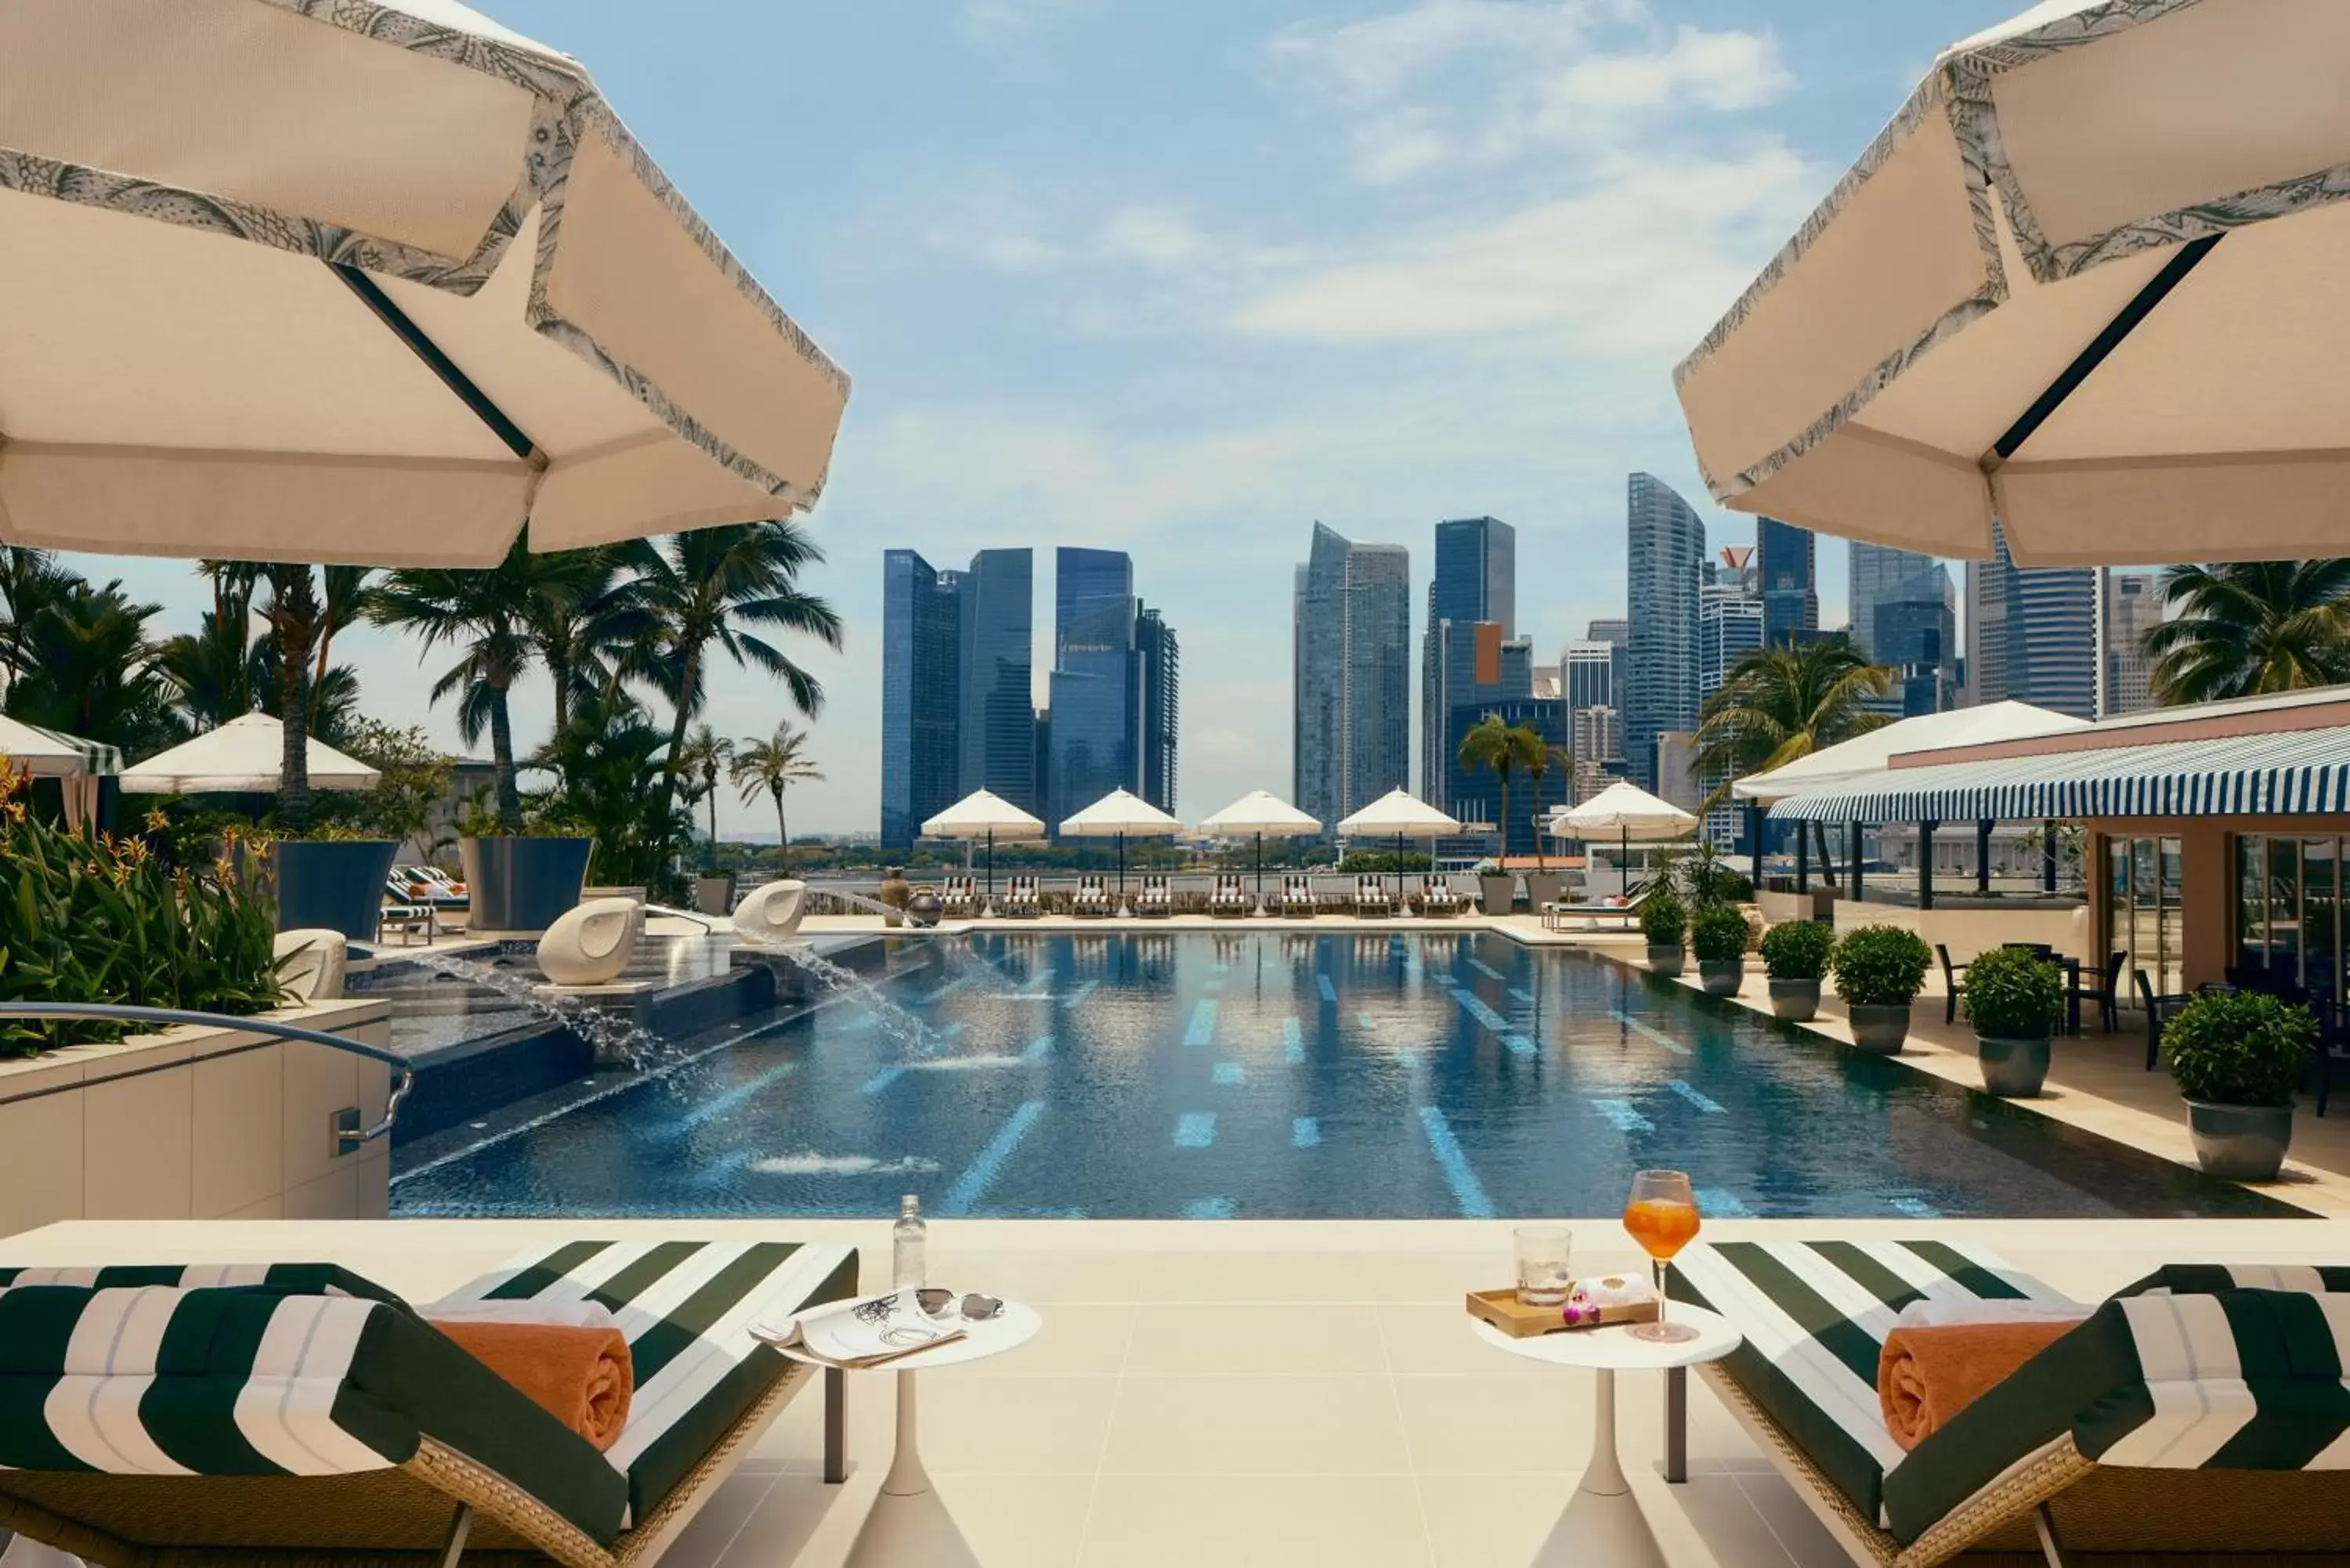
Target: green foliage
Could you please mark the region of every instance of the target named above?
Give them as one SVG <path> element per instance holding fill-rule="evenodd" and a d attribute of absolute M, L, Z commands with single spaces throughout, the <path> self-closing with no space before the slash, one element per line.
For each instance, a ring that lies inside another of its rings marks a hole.
<path fill-rule="evenodd" d="M 2154 660 L 2154 690 L 2165 703 L 2186 703 L 2350 682 L 2350 558 L 2176 566 L 2166 575 L 2162 589 L 2168 616 L 2145 634 L 2143 649 Z"/>
<path fill-rule="evenodd" d="M 68 1002 L 103 1002 L 251 1015 L 286 1001 L 274 954 L 275 909 L 245 873 L 224 860 L 201 872 L 168 871 L 142 840 L 82 836 L 38 821 L 24 807 L 22 779 L 0 768 L 0 1000 Z M 0 1054 L 26 1054 L 64 1044 L 120 1038 L 119 1024 L 0 1022 Z"/>
<path fill-rule="evenodd" d="M 1752 929 L 1743 913 L 1733 906 L 1716 903 L 1697 909 L 1690 922 L 1690 945 L 1700 962 L 1728 962 L 1743 958 L 1752 940 Z"/>
<path fill-rule="evenodd" d="M 2318 1025 L 2309 1009 L 2263 993 L 2199 995 L 2165 1026 L 2162 1043 L 2170 1075 L 2185 1097 L 2210 1104 L 2272 1107 L 2290 1106 L 2317 1044 Z"/>
<path fill-rule="evenodd" d="M 660 786 L 667 771 L 668 737 L 641 706 L 621 694 L 611 699 L 594 694 L 575 704 L 570 724 L 532 760 L 532 767 L 554 771 L 560 782 L 556 789 L 531 798 L 525 826 L 534 830 L 593 837 L 597 842 L 590 877 L 598 883 L 670 889 L 674 879 L 668 846 L 692 836 L 691 811 L 671 802 Z"/>
<path fill-rule="evenodd" d="M 323 795 L 316 805 L 312 837 L 387 839 L 400 843 L 428 832 L 435 807 L 447 792 L 455 764 L 428 739 L 421 726 L 400 729 L 369 719 L 359 719 L 343 750 L 378 770 L 382 778 L 372 789 Z"/>
<path fill-rule="evenodd" d="M 779 720 L 773 735 L 765 740 L 744 741 L 733 748 L 728 762 L 730 780 L 737 786 L 741 800 L 747 805 L 763 791 L 772 797 L 778 821 L 780 855 L 788 863 L 790 842 L 785 808 L 785 791 L 794 784 L 823 781 L 825 775 L 816 767 L 808 747 L 808 733 Z M 715 853 L 714 801 L 712 851 Z"/>
<path fill-rule="evenodd" d="M 1708 809 L 1724 802 L 1735 780 L 1775 768 L 1879 727 L 1887 719 L 1866 708 L 1867 701 L 1891 690 L 1891 671 L 1868 660 L 1846 638 L 1836 635 L 1797 646 L 1776 645 L 1744 654 L 1701 710 L 1692 775 L 1696 779 L 1720 781 L 1706 803 Z"/>
<path fill-rule="evenodd" d="M 1908 928 L 1882 925 L 1854 929 L 1835 945 L 1830 961 L 1838 994 L 1850 1005 L 1907 1006 L 1922 989 L 1932 955 L 1923 940 Z"/>
<path fill-rule="evenodd" d="M 1433 859 L 1428 853 L 1413 851 L 1405 852 L 1357 850 L 1347 853 L 1338 863 L 1337 872 L 1344 875 L 1367 875 L 1428 873 L 1433 870 Z M 1273 865 L 1269 854 L 1267 865 Z"/>
<path fill-rule="evenodd" d="M 1640 922 L 1648 944 L 1657 947 L 1679 947 L 1683 943 L 1688 929 L 1689 912 L 1679 897 L 1669 887 L 1659 887 L 1644 902 L 1641 909 Z"/>
<path fill-rule="evenodd" d="M 1773 980 L 1817 981 L 1825 976 L 1834 945 L 1834 933 L 1828 926 L 1816 920 L 1789 920 L 1772 927 L 1761 940 L 1761 952 Z"/>
<path fill-rule="evenodd" d="M 2053 1033 L 2064 1009 L 2064 971 L 2058 964 L 2023 949 L 1998 948 L 1981 953 L 1970 962 L 1960 987 L 1976 1033 L 1996 1039 L 2043 1038 Z"/>
<path fill-rule="evenodd" d="M 1751 879 L 1726 864 L 1719 846 L 1701 837 L 1675 854 L 1668 874 L 1675 879 L 1689 907 L 1695 910 L 1715 905 L 1742 903 L 1752 899 L 1753 891 Z"/>

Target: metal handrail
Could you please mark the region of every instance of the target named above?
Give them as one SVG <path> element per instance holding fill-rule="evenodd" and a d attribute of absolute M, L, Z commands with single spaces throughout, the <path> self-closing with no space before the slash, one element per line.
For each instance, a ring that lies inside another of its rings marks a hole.
<path fill-rule="evenodd" d="M 336 1127 L 337 1142 L 354 1147 L 382 1137 L 392 1129 L 401 1102 L 413 1086 L 413 1069 L 408 1060 L 391 1052 L 333 1034 L 302 1028 L 264 1017 L 236 1016 L 199 1011 L 94 1002 L 30 1002 L 0 1001 L 0 1019 L 119 1022 L 170 1025 L 187 1024 L 230 1029 L 325 1046 L 385 1064 L 393 1069 L 395 1076 L 382 1121 L 372 1128 Z"/>

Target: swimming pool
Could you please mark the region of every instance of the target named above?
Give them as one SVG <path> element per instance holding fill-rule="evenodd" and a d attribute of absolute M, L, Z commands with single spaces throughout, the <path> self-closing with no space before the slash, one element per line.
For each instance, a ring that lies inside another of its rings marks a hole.
<path fill-rule="evenodd" d="M 2275 1200 L 1573 950 L 1532 950 L 1492 933 L 1232 932 L 997 934 L 916 940 L 879 989 L 888 1009 L 852 992 L 754 1024 L 749 1035 L 650 1075 L 599 1083 L 583 1103 L 432 1139 L 398 1156 L 391 1205 L 400 1215 L 883 1215 L 911 1191 L 937 1216 L 1135 1218 L 1406 1218 L 1614 1214 L 1634 1169 L 1653 1165 L 1690 1170 L 1704 1210 L 1720 1217 L 2297 1215 Z"/>

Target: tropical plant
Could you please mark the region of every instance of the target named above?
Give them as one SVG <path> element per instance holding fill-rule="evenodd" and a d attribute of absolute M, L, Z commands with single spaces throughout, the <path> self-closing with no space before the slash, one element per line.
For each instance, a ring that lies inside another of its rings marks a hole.
<path fill-rule="evenodd" d="M 1544 742 L 1530 727 L 1507 725 L 1498 715 L 1488 713 L 1466 732 L 1458 748 L 1459 761 L 1471 769 L 1482 769 L 1497 775 L 1500 792 L 1499 833 L 1500 854 L 1507 856 L 1512 823 L 1510 802 L 1511 777 L 1514 771 L 1547 764 Z"/>
<path fill-rule="evenodd" d="M 2052 1034 L 2062 1014 L 2064 995 L 2063 970 L 2055 962 L 2022 948 L 1996 948 L 1981 953 L 1969 964 L 1960 988 L 1976 1033 L 1992 1039 L 2043 1039 Z"/>
<path fill-rule="evenodd" d="M 276 662 L 276 701 L 282 736 L 279 816 L 285 828 L 298 835 L 308 828 L 312 805 L 307 769 L 309 708 L 307 683 L 311 659 L 323 633 L 328 613 L 313 570 L 308 565 L 270 564 L 260 568 L 269 592 L 263 609 Z"/>
<path fill-rule="evenodd" d="M 608 580 L 600 552 L 530 553 L 525 535 L 519 535 L 497 566 L 481 570 L 411 568 L 394 571 L 368 598 L 367 614 L 378 625 L 408 628 L 419 635 L 426 652 L 445 642 L 459 653 L 458 660 L 437 679 L 430 692 L 433 701 L 455 696 L 460 736 L 470 746 L 489 734 L 500 829 L 509 835 L 523 831 L 523 813 L 509 701 L 512 689 L 528 668 L 536 650 L 528 618 L 555 607 L 579 604 Z"/>
<path fill-rule="evenodd" d="M 435 812 L 447 794 L 455 763 L 429 740 L 421 727 L 399 728 L 362 717 L 341 743 L 343 751 L 379 771 L 380 781 L 369 789 L 339 794 L 321 811 L 331 826 L 349 827 L 359 836 L 405 842 L 424 837 L 432 829 Z"/>
<path fill-rule="evenodd" d="M 1717 903 L 1698 909 L 1691 919 L 1689 936 L 1690 947 L 1700 962 L 1724 963 L 1742 960 L 1752 942 L 1752 929 L 1743 913 L 1733 906 Z"/>
<path fill-rule="evenodd" d="M 1794 919 L 1775 924 L 1763 935 L 1759 947 L 1770 979 L 1783 981 L 1817 981 L 1824 978 L 1834 945 L 1834 933 L 1828 926 L 1816 920 Z"/>
<path fill-rule="evenodd" d="M 671 820 L 688 726 L 706 704 L 709 667 L 714 653 L 782 680 L 798 711 L 813 718 L 823 705 L 822 683 L 760 632 L 796 633 L 837 649 L 842 642 L 841 620 L 828 602 L 797 586 L 800 571 L 825 559 L 822 550 L 801 525 L 790 520 L 771 520 L 693 530 L 630 552 L 627 558 L 637 571 L 636 608 L 652 628 L 626 661 L 624 673 L 648 680 L 673 707 L 666 768 L 660 783 L 660 819 Z"/>
<path fill-rule="evenodd" d="M 160 666 L 177 690 L 178 701 L 193 731 L 203 733 L 255 711 L 274 678 L 274 666 L 266 654 L 267 646 L 253 637 L 252 599 L 259 568 L 246 562 L 203 562 L 199 568 L 213 585 L 213 607 L 201 615 L 198 631 L 169 638 L 158 651 Z"/>
<path fill-rule="evenodd" d="M 29 668 L 26 641 L 31 621 L 72 577 L 48 551 L 19 546 L 0 546 L 0 690 L 11 685 Z"/>
<path fill-rule="evenodd" d="M 2184 1097 L 2207 1104 L 2272 1107 L 2289 1106 L 2315 1050 L 2319 1027 L 2309 1009 L 2262 992 L 2202 994 L 2189 1002 L 2163 1029 L 2162 1044 L 2170 1075 Z"/>
<path fill-rule="evenodd" d="M 1678 895 L 1668 887 L 1659 887 L 1649 894 L 1641 906 L 1640 923 L 1648 944 L 1653 947 L 1678 948 L 1683 944 L 1689 922 L 1689 911 Z"/>
<path fill-rule="evenodd" d="M 668 846 L 692 826 L 666 798 L 659 784 L 667 772 L 667 736 L 641 704 L 624 693 L 591 693 L 575 704 L 569 724 L 532 758 L 530 766 L 556 773 L 558 787 L 535 800 L 528 826 L 549 832 L 568 832 L 595 838 L 596 877 L 604 883 L 665 888 L 671 883 Z"/>
<path fill-rule="evenodd" d="M 151 750 L 180 737 L 171 683 L 161 670 L 145 626 L 161 607 L 131 601 L 117 581 L 97 587 L 75 576 L 63 579 L 23 629 L 24 672 L 7 688 L 6 710 L 17 719 L 136 752 Z"/>
<path fill-rule="evenodd" d="M 614 661 L 630 640 L 650 631 L 649 620 L 637 605 L 636 579 L 620 575 L 623 552 L 608 546 L 567 553 L 570 591 L 536 595 L 522 614 L 525 634 L 551 682 L 556 733 L 568 727 L 573 703 L 583 696 L 609 690 L 618 678 Z"/>
<path fill-rule="evenodd" d="M 2151 684 L 2165 703 L 2186 703 L 2350 682 L 2350 558 L 2179 566 L 2165 574 L 2162 591 L 2169 618 L 2147 630 L 2142 647 L 2154 662 Z"/>
<path fill-rule="evenodd" d="M 0 767 L 0 872 L 9 895 L 0 898 L 0 1000 L 124 1003 L 250 1015 L 286 1001 L 274 950 L 275 916 L 272 902 L 226 860 L 200 872 L 169 870 L 141 839 L 70 833 L 32 816 L 22 799 L 26 780 Z M 0 1053 L 24 1054 L 63 1044 L 119 1038 L 123 1027 L 102 1023 L 0 1022 Z"/>
<path fill-rule="evenodd" d="M 1552 745 L 1528 726 L 1525 732 L 1534 737 L 1535 744 L 1525 764 L 1526 771 L 1534 791 L 1534 824 L 1538 870 L 1546 870 L 1546 846 L 1549 836 L 1544 791 L 1545 777 L 1555 767 L 1571 782 L 1575 769 L 1575 761 L 1571 746 Z"/>
<path fill-rule="evenodd" d="M 694 726 L 679 754 L 679 771 L 687 782 L 684 801 L 689 807 L 707 800 L 709 814 L 709 831 L 704 859 L 704 869 L 713 867 L 717 843 L 716 793 L 719 775 L 732 763 L 734 744 L 718 735 L 706 722 Z"/>
<path fill-rule="evenodd" d="M 1768 771 L 1869 732 L 1887 722 L 1886 715 L 1868 710 L 1866 702 L 1891 691 L 1892 671 L 1869 660 L 1840 635 L 1798 645 L 1780 644 L 1745 653 L 1701 708 L 1692 774 L 1698 778 L 1717 781 L 1704 805 L 1709 810 L 1728 799 L 1731 784 L 1741 778 Z"/>
<path fill-rule="evenodd" d="M 796 730 L 786 721 L 779 721 L 773 736 L 764 741 L 745 741 L 733 750 L 729 774 L 746 806 L 762 792 L 772 795 L 778 819 L 779 844 L 784 862 L 788 865 L 789 841 L 785 811 L 785 793 L 791 784 L 824 780 L 807 752 L 808 736 L 806 731 Z"/>
<path fill-rule="evenodd" d="M 1690 908 L 1696 909 L 1740 902 L 1752 897 L 1752 881 L 1725 863 L 1719 845 L 1701 836 L 1679 851 L 1670 863 L 1668 874 L 1676 881 Z"/>
<path fill-rule="evenodd" d="M 1829 959 L 1838 993 L 1848 1004 L 1857 1006 L 1908 1006 L 1922 989 L 1932 955 L 1924 940 L 1914 931 L 1903 927 L 1881 925 L 1856 928 L 1837 941 Z"/>

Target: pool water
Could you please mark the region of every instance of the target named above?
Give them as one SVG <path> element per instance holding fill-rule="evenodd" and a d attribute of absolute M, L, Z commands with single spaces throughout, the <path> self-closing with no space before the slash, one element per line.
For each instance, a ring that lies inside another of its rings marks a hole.
<path fill-rule="evenodd" d="M 2300 1210 L 1578 951 L 1531 950 L 1492 933 L 1241 932 L 988 934 L 924 940 L 879 989 L 903 1013 L 887 1013 L 856 992 L 834 996 L 665 1071 L 602 1085 L 586 1103 L 403 1149 L 391 1194 L 397 1215 L 885 1215 L 910 1191 L 936 1216 L 1154 1218 L 1427 1218 L 1617 1214 L 1638 1168 L 1687 1169 L 1708 1215 L 1777 1217 L 2285 1215 Z"/>

